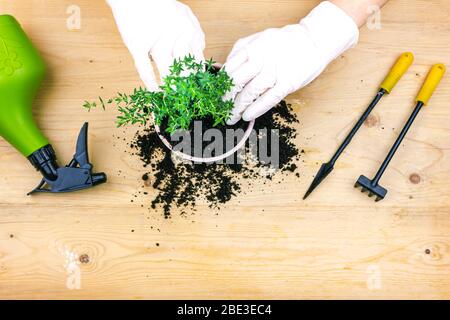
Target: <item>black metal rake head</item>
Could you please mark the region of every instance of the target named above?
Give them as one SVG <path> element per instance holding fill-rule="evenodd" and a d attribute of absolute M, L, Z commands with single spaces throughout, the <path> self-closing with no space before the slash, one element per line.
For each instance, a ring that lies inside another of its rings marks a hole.
<path fill-rule="evenodd" d="M 365 176 L 361 175 L 355 184 L 355 188 L 361 188 L 361 192 L 366 193 L 364 192 L 368 192 L 368 196 L 371 197 L 375 196 L 375 201 L 377 202 L 381 200 L 386 196 L 387 192 L 387 190 L 379 185 L 377 180 L 371 180 Z"/>

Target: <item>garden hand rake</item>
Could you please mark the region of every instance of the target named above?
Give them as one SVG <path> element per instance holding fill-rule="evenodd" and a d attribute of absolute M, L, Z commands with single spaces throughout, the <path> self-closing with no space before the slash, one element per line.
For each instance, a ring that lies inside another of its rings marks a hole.
<path fill-rule="evenodd" d="M 385 198 L 387 191 L 386 189 L 379 185 L 379 181 L 389 164 L 394 155 L 407 133 L 412 124 L 423 106 L 428 104 L 429 100 L 440 82 L 446 70 L 445 66 L 442 64 L 437 64 L 432 67 L 416 99 L 416 106 L 410 117 L 401 132 L 375 176 L 372 180 L 362 175 L 360 176 L 355 185 L 355 188 L 361 187 L 363 193 L 367 191 L 369 197 L 375 196 L 375 201 L 377 202 Z"/>

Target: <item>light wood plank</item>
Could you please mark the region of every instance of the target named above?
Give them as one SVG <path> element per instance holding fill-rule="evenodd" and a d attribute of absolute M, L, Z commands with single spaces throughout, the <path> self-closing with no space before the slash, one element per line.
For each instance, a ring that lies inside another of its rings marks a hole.
<path fill-rule="evenodd" d="M 301 120 L 297 144 L 306 149 L 305 162 L 301 167 L 302 180 L 288 179 L 283 183 L 249 190 L 248 194 L 232 201 L 217 215 L 204 205 L 192 218 L 163 219 L 161 212 L 140 207 L 140 203 L 130 203 L 132 196 L 141 186 L 140 178 L 144 171 L 138 160 L 124 152 L 125 143 L 111 136 L 124 134 L 114 127 L 115 112 L 111 111 L 86 113 L 81 108 L 83 101 L 132 89 L 140 84 L 131 59 L 119 36 L 111 14 L 104 1 L 78 0 L 82 15 L 82 29 L 77 31 L 66 30 L 66 9 L 73 1 L 35 0 L 0 1 L 0 10 L 17 16 L 44 57 L 51 71 L 36 101 L 35 113 L 38 123 L 53 143 L 63 163 L 72 156 L 76 136 L 84 119 L 91 123 L 91 158 L 96 167 L 109 173 L 109 184 L 86 192 L 61 196 L 24 196 L 38 182 L 39 176 L 17 152 L 0 139 L 0 298 L 279 298 L 450 298 L 450 128 L 450 76 L 445 78 L 428 108 L 424 109 L 382 181 L 389 190 L 389 197 L 378 205 L 352 189 L 353 183 L 360 174 L 373 175 L 411 111 L 413 99 L 431 65 L 439 61 L 450 65 L 450 7 L 447 1 L 403 0 L 391 1 L 382 12 L 382 30 L 362 29 L 360 44 L 335 62 L 313 84 L 290 97 Z M 266 28 L 296 22 L 319 2 L 311 0 L 256 1 L 244 0 L 192 0 L 187 2 L 198 16 L 207 35 L 207 54 L 223 63 L 235 40 Z M 375 93 L 378 85 L 399 54 L 406 50 L 414 52 L 417 60 L 395 90 L 375 109 L 373 127 L 364 126 L 344 155 L 334 173 L 306 203 L 300 200 L 320 162 L 327 160 Z M 68 276 L 65 264 L 70 252 L 81 258 L 81 290 L 69 290 L 66 285 Z M 411 184 L 409 176 L 417 173 L 421 179 L 420 184 Z M 130 138 L 135 130 L 127 130 L 124 135 Z"/>

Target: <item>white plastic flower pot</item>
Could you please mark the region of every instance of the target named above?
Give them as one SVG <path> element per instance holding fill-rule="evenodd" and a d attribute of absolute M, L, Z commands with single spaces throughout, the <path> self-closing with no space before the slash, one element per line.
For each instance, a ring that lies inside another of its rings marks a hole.
<path fill-rule="evenodd" d="M 173 151 L 173 147 L 169 141 L 164 137 L 160 130 L 160 127 L 155 123 L 154 127 L 159 137 L 165 146 L 170 150 L 177 156 L 185 160 L 200 163 L 213 163 L 227 158 L 232 155 L 245 146 L 246 141 L 248 140 L 250 136 L 255 123 L 255 120 L 250 121 L 242 139 L 238 142 L 234 148 L 221 155 L 214 157 L 204 158 L 196 157 L 177 151 Z"/>
<path fill-rule="evenodd" d="M 206 158 L 195 157 L 178 151 L 173 151 L 173 147 L 169 141 L 162 135 L 160 128 L 155 122 L 153 116 L 153 121 L 155 129 L 163 144 L 177 156 L 184 160 L 191 161 L 199 163 L 213 163 L 227 158 L 232 155 L 245 146 L 246 141 L 248 140 L 250 136 L 255 123 L 255 120 L 250 121 L 242 139 L 238 142 L 234 148 L 219 156 L 214 157 Z M 217 63 L 213 66 L 217 69 L 222 68 L 222 64 Z"/>

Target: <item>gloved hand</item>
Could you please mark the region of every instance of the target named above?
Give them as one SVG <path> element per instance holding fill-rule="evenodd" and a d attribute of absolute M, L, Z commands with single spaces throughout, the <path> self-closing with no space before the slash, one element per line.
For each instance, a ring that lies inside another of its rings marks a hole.
<path fill-rule="evenodd" d="M 320 4 L 306 17 L 297 24 L 278 29 L 269 29 L 238 41 L 230 54 L 224 67 L 233 79 L 235 86 L 232 90 L 224 99 L 233 99 L 236 105 L 227 124 L 233 125 L 242 118 L 246 121 L 250 121 L 260 116 L 276 105 L 285 97 L 310 83 L 321 73 L 330 62 L 357 43 L 359 34 L 357 25 L 348 14 L 332 3 L 325 1 Z"/>
<path fill-rule="evenodd" d="M 135 64 L 140 76 L 149 91 L 158 90 L 158 84 L 150 60 L 150 56 L 155 61 L 161 77 L 165 77 L 169 72 L 169 68 L 173 63 L 174 59 L 183 57 L 189 54 L 193 55 L 197 60 L 204 60 L 205 36 L 197 19 L 188 6 L 173 0 L 106 0 L 113 12 L 119 30 L 123 40 L 135 60 Z"/>

